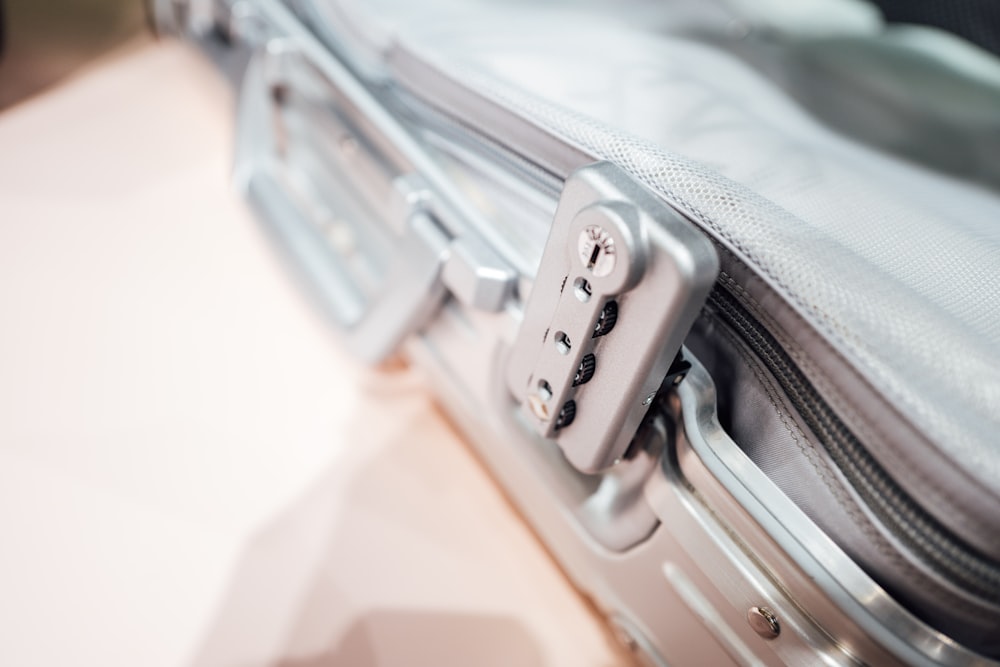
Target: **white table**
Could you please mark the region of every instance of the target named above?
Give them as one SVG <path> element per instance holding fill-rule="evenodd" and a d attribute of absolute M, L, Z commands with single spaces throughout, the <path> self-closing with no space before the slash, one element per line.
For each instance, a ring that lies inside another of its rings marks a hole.
<path fill-rule="evenodd" d="M 59 88 L 0 115 L 0 665 L 130 667 L 167 665 L 284 666 L 609 666 L 625 661 L 602 624 L 569 583 L 432 403 L 415 372 L 404 369 L 369 371 L 346 358 L 227 185 L 231 148 L 231 97 L 225 85 L 199 56 L 182 45 L 144 43 L 115 54 Z"/>

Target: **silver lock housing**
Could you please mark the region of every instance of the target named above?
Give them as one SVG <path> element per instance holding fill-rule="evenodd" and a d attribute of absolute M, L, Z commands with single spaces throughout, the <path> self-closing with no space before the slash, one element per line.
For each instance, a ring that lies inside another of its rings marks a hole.
<path fill-rule="evenodd" d="M 718 259 L 712 243 L 676 210 L 610 163 L 598 163 L 578 169 L 566 181 L 508 365 L 508 386 L 515 399 L 522 402 L 525 418 L 539 434 L 557 441 L 567 459 L 580 471 L 592 473 L 609 468 L 625 453 L 718 274 Z M 574 382 L 588 354 L 594 369 L 587 383 Z M 601 330 L 602 312 L 617 316 L 610 330 Z"/>

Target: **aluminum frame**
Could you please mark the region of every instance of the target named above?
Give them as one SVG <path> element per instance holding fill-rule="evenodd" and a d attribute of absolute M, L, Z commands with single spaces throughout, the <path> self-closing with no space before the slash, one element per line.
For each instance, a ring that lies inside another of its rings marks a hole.
<path fill-rule="evenodd" d="M 530 434 L 505 386 L 503 370 L 519 324 L 517 309 L 483 310 L 450 299 L 421 330 L 404 341 L 405 352 L 432 377 L 441 402 L 576 584 L 593 598 L 627 642 L 651 664 L 896 664 L 999 665 L 968 651 L 911 616 L 862 571 L 748 460 L 717 423 L 713 382 L 695 359 L 686 379 L 670 397 L 643 453 L 599 476 L 581 475 L 567 463 L 553 443 Z M 271 0 L 241 0 L 241 20 L 261 21 L 270 33 L 314 51 L 322 48 L 282 4 Z M 772 610 L 782 628 L 777 638 L 765 639 L 745 619 L 749 608 L 764 606 Z M 209 52 L 220 53 L 219 43 L 199 25 L 176 28 L 204 44 Z M 172 10 L 161 14 L 176 18 L 177 0 L 158 0 Z M 520 271 L 521 281 L 534 278 Z"/>

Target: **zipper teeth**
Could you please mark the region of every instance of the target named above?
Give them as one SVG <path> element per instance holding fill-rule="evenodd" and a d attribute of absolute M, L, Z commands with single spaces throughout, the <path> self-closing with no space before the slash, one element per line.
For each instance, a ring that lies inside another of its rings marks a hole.
<path fill-rule="evenodd" d="M 736 298 L 718 285 L 711 293 L 708 302 L 712 308 L 744 341 L 762 361 L 778 382 L 795 408 L 854 488 L 890 531 L 903 542 L 924 562 L 952 583 L 977 596 L 994 602 L 1000 599 L 1000 564 L 974 551 L 916 504 L 887 474 L 819 394 L 769 332 L 750 316 Z"/>
<path fill-rule="evenodd" d="M 887 474 L 827 404 L 771 335 L 748 314 L 734 297 L 723 288 L 715 286 L 707 301 L 764 362 L 799 413 L 852 485 L 889 530 L 906 544 L 926 563 L 953 583 L 978 596 L 1000 602 L 1000 564 L 975 552 L 916 504 Z M 395 115 L 418 127 L 432 132 L 499 164 L 548 195 L 558 198 L 563 184 L 562 179 L 460 120 L 396 86 L 386 86 L 374 92 Z"/>

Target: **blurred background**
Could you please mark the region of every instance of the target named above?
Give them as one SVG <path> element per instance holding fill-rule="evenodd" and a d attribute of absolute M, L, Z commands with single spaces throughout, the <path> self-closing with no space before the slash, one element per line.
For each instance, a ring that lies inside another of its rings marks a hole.
<path fill-rule="evenodd" d="M 0 62 L 0 111 L 44 90 L 116 48 L 127 48 L 151 38 L 147 20 L 144 0 L 0 0 L 0 42 L 3 52 Z"/>

